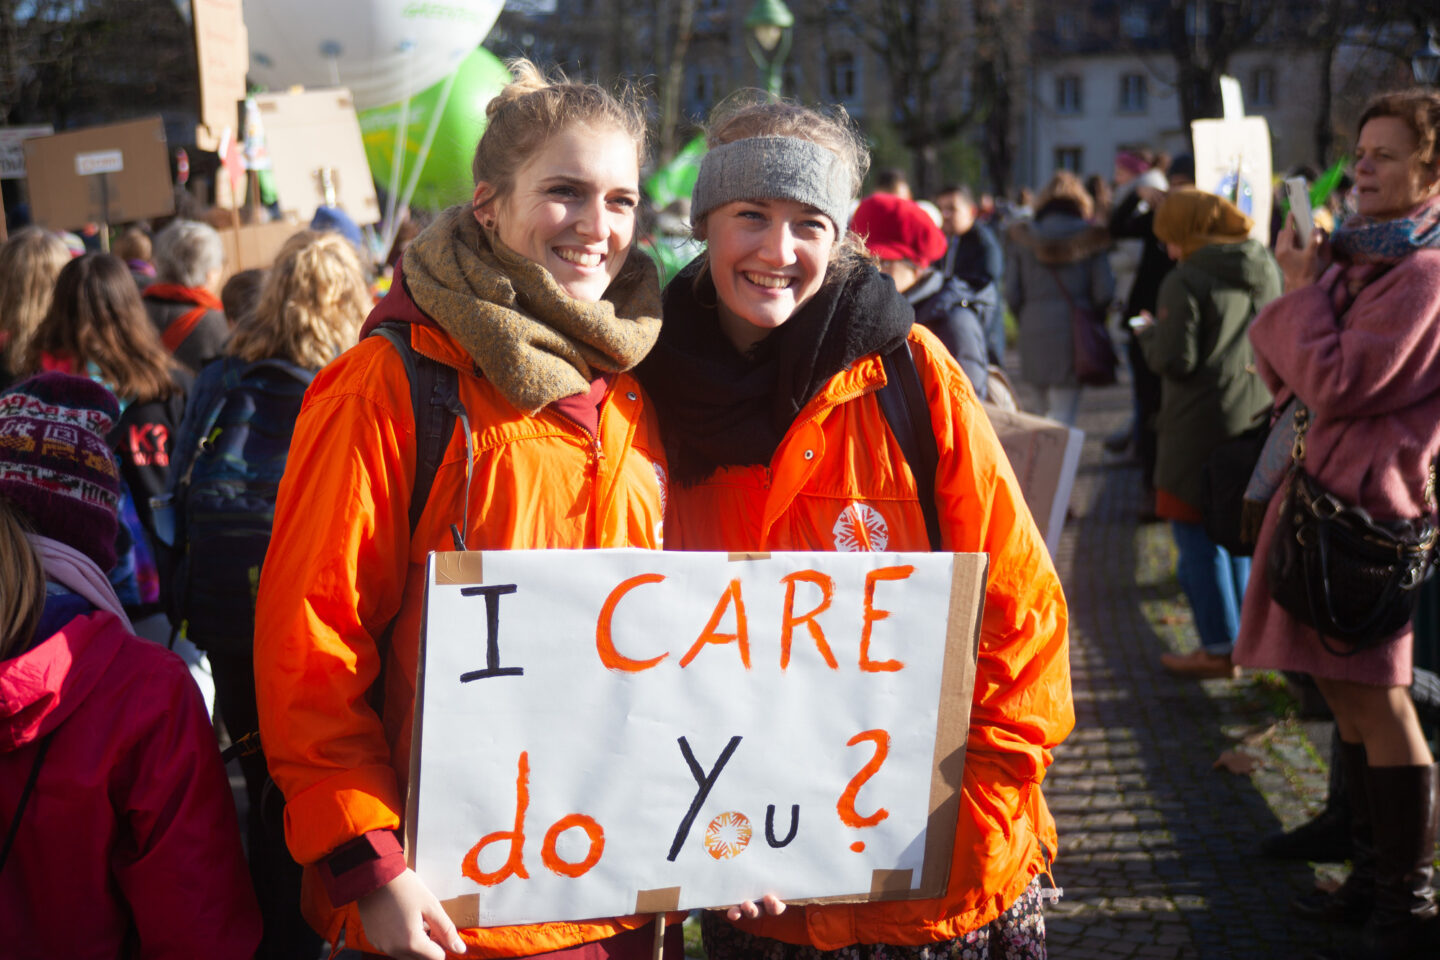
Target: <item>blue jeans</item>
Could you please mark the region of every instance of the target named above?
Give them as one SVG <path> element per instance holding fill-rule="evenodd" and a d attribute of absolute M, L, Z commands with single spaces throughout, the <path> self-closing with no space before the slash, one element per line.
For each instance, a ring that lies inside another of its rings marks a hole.
<path fill-rule="evenodd" d="M 1232 557 L 1226 550 L 1209 539 L 1202 525 L 1172 521 L 1172 532 L 1179 554 L 1177 576 L 1190 604 L 1202 647 L 1210 654 L 1229 655 L 1239 628 L 1240 610 L 1250 571 L 1251 559 L 1247 557 Z"/>

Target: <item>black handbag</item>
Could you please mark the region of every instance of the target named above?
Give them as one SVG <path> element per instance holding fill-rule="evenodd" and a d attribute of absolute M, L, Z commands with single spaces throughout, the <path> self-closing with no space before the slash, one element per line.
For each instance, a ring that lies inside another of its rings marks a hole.
<path fill-rule="evenodd" d="M 1293 617 L 1315 629 L 1328 652 L 1342 657 L 1387 642 L 1410 622 L 1419 598 L 1419 586 L 1431 573 L 1437 535 L 1432 516 L 1387 523 L 1376 521 L 1362 508 L 1347 504 L 1330 493 L 1303 469 L 1305 432 L 1308 425 L 1308 411 L 1301 405 L 1295 412 L 1296 431 L 1294 457 L 1266 562 L 1271 597 Z M 1424 494 L 1433 514 L 1435 471 L 1432 463 Z M 1330 644 L 1331 638 L 1340 644 L 1341 650 Z"/>

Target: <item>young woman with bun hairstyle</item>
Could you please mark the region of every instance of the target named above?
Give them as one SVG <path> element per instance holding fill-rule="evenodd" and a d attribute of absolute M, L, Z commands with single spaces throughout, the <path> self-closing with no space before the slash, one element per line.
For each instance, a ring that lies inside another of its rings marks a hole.
<path fill-rule="evenodd" d="M 650 916 L 456 930 L 433 894 L 406 865 L 399 841 L 408 775 L 425 562 L 429 551 L 455 549 L 454 526 L 469 549 L 625 547 L 659 548 L 662 530 L 662 450 L 653 416 L 629 370 L 649 351 L 659 331 L 659 288 L 653 263 L 633 254 L 645 120 L 635 101 L 592 85 L 547 79 L 528 61 L 518 61 L 510 84 L 487 106 L 487 126 L 474 154 L 474 201 L 446 210 L 407 247 L 389 292 L 366 324 L 401 321 L 416 353 L 457 369 L 463 410 L 413 532 L 409 512 L 417 448 L 409 382 L 398 351 L 382 337 L 370 337 L 321 370 L 306 395 L 289 452 L 258 597 L 255 660 L 260 727 L 270 772 L 285 796 L 288 847 L 307 872 L 304 913 L 332 943 L 400 958 L 468 956 L 649 957 L 653 935 Z"/>
<path fill-rule="evenodd" d="M 988 552 L 990 563 L 959 815 L 947 891 L 938 899 L 786 907 L 771 890 L 761 899 L 705 916 L 703 929 L 710 960 L 741 958 L 880 958 L 1044 956 L 1038 879 L 1056 853 L 1056 831 L 1040 789 L 1054 748 L 1074 726 L 1068 667 L 1067 610 L 1055 569 L 985 412 L 960 366 L 931 332 L 916 324 L 909 304 L 846 231 L 847 214 L 868 162 L 865 148 L 843 114 L 829 117 L 793 104 L 766 100 L 723 104 L 713 120 L 692 203 L 694 233 L 708 248 L 666 287 L 661 339 L 639 372 L 660 416 L 672 478 L 667 548 L 728 551 L 931 550 L 916 480 L 875 396 L 887 379 L 882 355 L 908 348 L 921 384 L 939 453 L 933 495 L 943 551 Z"/>

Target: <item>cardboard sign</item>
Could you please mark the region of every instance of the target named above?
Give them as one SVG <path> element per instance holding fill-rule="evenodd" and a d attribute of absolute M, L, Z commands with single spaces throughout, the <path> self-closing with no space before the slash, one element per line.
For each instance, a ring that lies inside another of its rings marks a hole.
<path fill-rule="evenodd" d="M 986 404 L 985 409 L 1007 455 L 1021 487 L 1022 493 L 1052 556 L 1056 556 L 1079 463 L 1084 436 L 1083 431 L 1043 417 L 1017 412 L 1004 411 Z"/>
<path fill-rule="evenodd" d="M 229 227 L 220 229 L 226 256 L 226 278 L 234 273 L 249 269 L 270 267 L 286 241 L 304 227 L 298 224 L 281 221 L 273 221 L 268 223 L 243 225 L 237 228 Z"/>
<path fill-rule="evenodd" d="M 197 144 L 203 149 L 215 151 L 225 128 L 238 128 L 238 104 L 246 95 L 246 72 L 249 59 L 248 36 L 243 19 L 240 0 L 192 0 L 193 18 L 199 78 L 201 128 L 197 130 Z"/>
<path fill-rule="evenodd" d="M 348 90 L 339 88 L 289 94 L 265 94 L 254 97 L 263 120 L 268 155 L 271 161 L 278 200 L 284 218 L 309 224 L 317 207 L 326 203 L 328 190 L 334 193 L 334 203 L 360 225 L 377 223 L 381 215 L 352 98 Z"/>
<path fill-rule="evenodd" d="M 23 147 L 24 141 L 35 137 L 52 135 L 54 131 L 51 125 L 43 125 L 20 127 L 0 128 L 0 179 L 21 179 L 26 176 L 25 157 Z"/>
<path fill-rule="evenodd" d="M 1245 117 L 1237 120 L 1198 120 L 1191 123 L 1195 160 L 1196 188 L 1227 198 L 1255 221 L 1249 236 L 1269 245 L 1269 222 L 1272 206 L 1272 161 L 1270 131 L 1264 117 Z"/>
<path fill-rule="evenodd" d="M 956 823 L 988 558 L 984 554 L 806 553 L 744 554 L 611 550 L 431 554 L 407 818 L 407 850 L 411 865 L 461 926 L 485 926 L 604 917 L 731 904 L 772 892 L 789 902 L 934 897 L 946 889 Z"/>
<path fill-rule="evenodd" d="M 159 116 L 28 139 L 23 143 L 34 223 L 53 230 L 78 229 L 88 223 L 122 223 L 171 214 L 175 206 L 163 123 Z"/>

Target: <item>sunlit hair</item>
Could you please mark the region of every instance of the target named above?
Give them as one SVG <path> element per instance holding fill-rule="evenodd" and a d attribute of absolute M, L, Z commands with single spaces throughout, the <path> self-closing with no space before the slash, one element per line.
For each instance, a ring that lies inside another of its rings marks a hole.
<path fill-rule="evenodd" d="M 713 109 L 708 125 L 707 144 L 709 148 L 756 137 L 788 137 L 807 141 L 829 150 L 840 158 L 847 174 L 849 195 L 852 200 L 857 196 L 870 165 L 870 156 L 864 139 L 842 106 L 836 105 L 831 113 L 823 113 L 791 101 L 777 99 L 759 90 L 742 90 L 728 97 Z M 843 279 L 858 266 L 873 260 L 861 240 L 848 230 L 846 224 L 836 224 L 838 236 L 831 250 L 826 280 Z M 703 239 L 704 221 L 691 225 L 698 239 Z M 708 261 L 697 280 L 708 270 Z"/>
<path fill-rule="evenodd" d="M 145 310 L 137 288 L 125 263 L 110 253 L 89 253 L 70 261 L 59 273 L 52 305 L 31 343 L 26 370 L 39 370 L 41 353 L 71 359 L 75 372 L 83 374 L 92 365 L 116 396 L 127 402 L 148 402 L 169 397 L 177 388 L 173 378 L 175 364 Z"/>
<path fill-rule="evenodd" d="M 29 371 L 26 359 L 29 345 L 52 300 L 57 276 L 71 257 L 68 248 L 58 237 L 37 227 L 27 227 L 13 233 L 0 248 L 0 363 L 12 376 Z"/>
<path fill-rule="evenodd" d="M 1075 173 L 1067 170 L 1058 170 L 1041 191 L 1036 202 L 1037 213 L 1053 200 L 1060 200 L 1073 204 L 1082 218 L 1087 220 L 1093 215 L 1093 200 L 1080 179 Z"/>
<path fill-rule="evenodd" d="M 46 591 L 44 575 L 39 557 L 26 536 L 26 528 L 17 509 L 5 499 L 0 498 L 0 660 L 7 658 L 28 643 L 37 627 L 43 610 Z"/>
<path fill-rule="evenodd" d="M 475 184 L 488 183 L 493 190 L 487 199 L 505 200 L 513 189 L 517 173 L 558 134 L 576 125 L 598 130 L 614 129 L 625 133 L 636 143 L 637 159 L 643 166 L 646 143 L 646 120 L 639 96 L 633 88 L 626 87 L 614 94 L 598 85 L 571 81 L 558 70 L 549 78 L 529 59 L 514 59 L 507 64 L 513 79 L 486 106 L 487 125 L 477 145 L 471 166 Z"/>
<path fill-rule="evenodd" d="M 356 342 L 359 331 L 373 304 L 354 247 L 341 235 L 305 230 L 291 237 L 282 248 L 265 281 L 253 314 L 239 325 L 225 352 L 248 362 L 280 357 L 307 369 L 318 369 Z"/>
<path fill-rule="evenodd" d="M 1440 92 L 1417 87 L 1408 89 L 1383 93 L 1372 98 L 1367 104 L 1356 127 L 1357 136 L 1369 120 L 1381 117 L 1393 117 L 1404 122 L 1417 139 L 1416 159 L 1423 165 L 1434 166 L 1440 159 L 1440 107 Z"/>
<path fill-rule="evenodd" d="M 193 288 L 203 287 L 208 276 L 215 271 L 222 270 L 224 265 L 224 253 L 221 239 L 217 231 L 207 224 L 190 220 L 176 220 L 159 232 L 154 241 L 154 259 L 158 281 Z"/>
<path fill-rule="evenodd" d="M 151 237 L 145 230 L 137 226 L 132 226 L 124 231 L 122 235 L 116 239 L 111 248 L 111 252 L 124 261 L 151 261 L 153 252 L 153 246 Z"/>

